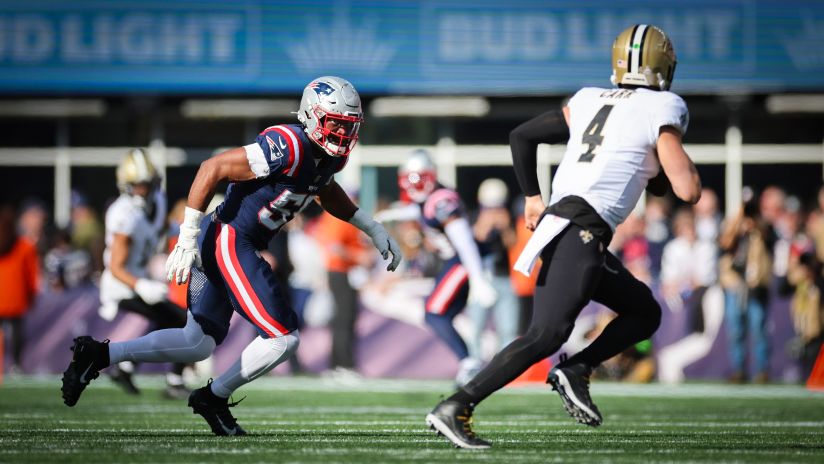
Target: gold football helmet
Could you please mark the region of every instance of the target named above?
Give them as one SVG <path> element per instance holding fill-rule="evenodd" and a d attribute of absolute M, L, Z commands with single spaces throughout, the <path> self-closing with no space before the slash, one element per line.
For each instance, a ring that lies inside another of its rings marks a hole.
<path fill-rule="evenodd" d="M 159 178 L 156 169 L 150 160 L 148 154 L 142 149 L 138 148 L 129 151 L 119 164 L 116 171 L 116 175 L 118 187 L 122 192 L 131 193 L 131 186 L 142 183 L 155 184 Z"/>
<path fill-rule="evenodd" d="M 626 85 L 646 87 L 661 90 L 669 90 L 673 79 L 676 65 L 676 56 L 671 41 L 661 29 L 653 25 L 637 24 L 626 29 L 618 35 L 613 44 L 612 51 L 612 64 L 613 72 L 611 78 L 613 85 Z"/>

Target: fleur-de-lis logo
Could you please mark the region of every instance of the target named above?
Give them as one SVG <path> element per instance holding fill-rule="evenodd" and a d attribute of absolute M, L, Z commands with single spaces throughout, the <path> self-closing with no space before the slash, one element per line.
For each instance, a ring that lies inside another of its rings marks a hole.
<path fill-rule="evenodd" d="M 578 233 L 581 239 L 584 244 L 588 244 L 594 237 L 592 233 L 588 230 L 582 230 Z"/>

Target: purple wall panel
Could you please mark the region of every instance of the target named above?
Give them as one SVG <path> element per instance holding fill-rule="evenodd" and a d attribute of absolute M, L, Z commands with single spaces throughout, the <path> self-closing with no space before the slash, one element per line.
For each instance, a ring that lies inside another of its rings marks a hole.
<path fill-rule="evenodd" d="M 38 374 L 53 374 L 61 372 L 69 362 L 72 337 L 89 333 L 98 339 L 123 340 L 139 336 L 149 329 L 148 322 L 134 314 L 120 314 L 113 322 L 105 321 L 97 315 L 98 301 L 97 288 L 90 286 L 60 294 L 48 293 L 41 295 L 24 323 L 27 340 L 23 361 L 24 372 Z M 362 310 L 357 325 L 359 336 L 356 349 L 359 371 L 367 377 L 419 378 L 445 379 L 452 378 L 457 370 L 457 362 L 447 348 L 429 330 L 382 316 L 367 310 Z M 784 346 L 793 334 L 789 313 L 789 300 L 773 299 L 770 307 L 769 324 L 773 340 L 771 366 L 773 380 L 797 381 L 796 364 L 786 356 Z M 298 355 L 305 369 L 318 374 L 328 367 L 331 342 L 329 329 L 324 328 L 305 328 L 301 333 L 301 342 Z M 729 373 L 725 333 L 723 325 L 709 355 L 686 368 L 687 377 L 698 379 L 724 379 Z M 232 363 L 243 348 L 256 334 L 252 326 L 236 314 L 228 336 L 214 354 L 214 370 L 220 372 Z M 674 314 L 665 308 L 662 324 L 654 339 L 655 347 L 663 347 L 684 336 L 684 312 Z M 140 368 L 142 372 L 162 372 L 165 367 L 146 365 Z M 581 314 L 589 314 L 600 309 L 595 305 L 589 305 Z M 290 368 L 285 364 L 277 368 L 276 373 L 287 374 Z M 5 366 L 9 365 L 9 355 L 7 351 Z"/>

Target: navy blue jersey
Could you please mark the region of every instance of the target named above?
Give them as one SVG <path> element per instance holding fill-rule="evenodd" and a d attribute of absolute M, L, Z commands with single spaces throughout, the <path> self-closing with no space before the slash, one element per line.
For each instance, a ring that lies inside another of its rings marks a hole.
<path fill-rule="evenodd" d="M 437 251 L 437 255 L 443 260 L 447 260 L 456 256 L 457 254 L 450 240 L 445 233 L 445 224 L 455 218 L 466 218 L 465 209 L 457 193 L 453 190 L 439 185 L 427 198 L 423 204 L 419 204 L 421 208 L 421 222 L 423 226 L 423 232 L 430 244 L 434 246 Z"/>
<path fill-rule="evenodd" d="M 458 195 L 454 190 L 439 186 L 428 197 L 422 205 L 422 220 L 425 225 L 442 232 L 444 231 L 445 223 L 453 218 L 466 217 L 465 209 Z"/>
<path fill-rule="evenodd" d="M 260 133 L 253 144 L 245 146 L 251 169 L 257 177 L 253 180 L 230 183 L 224 202 L 219 206 L 216 213 L 219 220 L 234 227 L 238 234 L 251 242 L 259 249 L 263 249 L 278 230 L 314 199 L 320 188 L 328 184 L 335 173 L 341 170 L 347 162 L 348 157 L 331 157 L 308 139 L 300 124 L 270 126 Z"/>

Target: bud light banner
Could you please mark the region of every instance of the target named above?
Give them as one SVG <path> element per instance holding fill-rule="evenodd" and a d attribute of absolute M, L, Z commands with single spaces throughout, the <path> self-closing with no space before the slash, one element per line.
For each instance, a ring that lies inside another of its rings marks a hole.
<path fill-rule="evenodd" d="M 347 78 L 364 94 L 468 94 L 501 95 L 566 94 L 584 85 L 609 86 L 611 41 L 625 28 L 636 23 L 656 24 L 671 36 L 679 60 L 672 90 L 682 93 L 767 92 L 818 90 L 824 87 L 824 2 L 755 0 L 698 0 L 665 4 L 654 1 L 545 1 L 541 0 L 409 1 L 265 1 L 261 0 L 141 1 L 38 1 L 0 0 L 0 95 L 71 94 L 285 94 L 297 92 L 313 77 L 330 73 Z"/>

